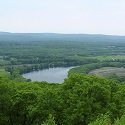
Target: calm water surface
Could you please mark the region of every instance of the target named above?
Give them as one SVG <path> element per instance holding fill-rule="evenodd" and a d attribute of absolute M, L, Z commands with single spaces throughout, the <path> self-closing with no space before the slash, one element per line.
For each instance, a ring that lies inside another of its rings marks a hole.
<path fill-rule="evenodd" d="M 52 83 L 63 83 L 64 79 L 67 78 L 68 72 L 71 68 L 74 68 L 72 67 L 61 67 L 59 68 L 51 68 L 38 71 L 34 71 L 29 73 L 23 74 L 23 77 L 27 79 L 31 79 L 33 81 L 46 81 Z"/>

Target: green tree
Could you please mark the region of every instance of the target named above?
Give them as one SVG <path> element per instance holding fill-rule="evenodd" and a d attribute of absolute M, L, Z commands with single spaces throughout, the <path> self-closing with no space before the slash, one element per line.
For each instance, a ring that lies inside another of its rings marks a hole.
<path fill-rule="evenodd" d="M 40 125 L 56 125 L 54 118 L 51 114 L 47 117 L 49 118 L 44 122 L 42 122 L 44 123 Z"/>
<path fill-rule="evenodd" d="M 111 125 L 110 119 L 108 115 L 102 115 L 100 116 L 93 122 L 87 125 Z"/>

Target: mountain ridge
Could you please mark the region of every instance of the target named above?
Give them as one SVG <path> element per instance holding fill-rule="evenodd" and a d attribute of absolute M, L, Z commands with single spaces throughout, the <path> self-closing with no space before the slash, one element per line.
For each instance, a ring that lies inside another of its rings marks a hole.
<path fill-rule="evenodd" d="M 85 41 L 87 42 L 92 41 L 90 42 L 95 41 L 106 42 L 110 41 L 119 42 L 125 42 L 125 36 L 112 35 L 98 34 L 69 34 L 53 33 L 18 33 L 4 32 L 0 32 L 0 41 L 8 41 L 19 42 L 23 41 L 21 42 L 33 41 L 31 42 L 40 41 L 79 41 L 83 42 Z"/>

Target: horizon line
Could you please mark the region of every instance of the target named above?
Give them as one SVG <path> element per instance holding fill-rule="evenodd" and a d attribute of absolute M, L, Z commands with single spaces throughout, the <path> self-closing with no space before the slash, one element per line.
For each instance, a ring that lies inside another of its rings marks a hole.
<path fill-rule="evenodd" d="M 96 33 L 68 33 L 54 32 L 16 32 L 4 31 L 0 31 L 0 33 L 1 33 L 5 34 L 3 33 L 7 34 L 6 33 L 10 34 L 8 33 L 12 34 L 10 33 L 15 34 L 59 34 L 62 35 L 60 34 L 65 35 L 96 35 L 109 36 L 124 36 L 125 38 L 125 35 L 115 34 L 110 34 Z"/>

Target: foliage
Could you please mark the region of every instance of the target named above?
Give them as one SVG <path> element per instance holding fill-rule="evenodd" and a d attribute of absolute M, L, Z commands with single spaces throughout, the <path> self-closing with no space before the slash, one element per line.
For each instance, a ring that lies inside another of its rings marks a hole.
<path fill-rule="evenodd" d="M 124 124 L 125 99 L 125 89 L 124 78 L 114 76 L 110 76 L 111 80 L 104 78 L 93 76 L 87 75 L 91 70 L 103 67 L 111 66 L 116 67 L 125 67 L 125 59 L 124 55 L 125 49 L 124 38 L 120 37 L 105 36 L 77 35 L 63 35 L 63 36 L 55 34 L 36 34 L 35 35 L 31 34 L 9 34 L 9 36 L 0 36 L 0 104 L 0 125 L 58 125 L 110 125 L 112 122 L 115 125 L 120 125 Z M 65 80 L 63 84 L 50 84 L 46 82 L 32 82 L 21 77 L 21 74 L 36 70 L 43 69 L 51 67 L 70 66 L 80 66 L 80 67 L 73 68 L 69 73 L 69 77 Z M 101 115 L 107 113 L 107 111 L 109 115 Z"/>
<path fill-rule="evenodd" d="M 113 123 L 116 118 L 120 118 L 124 112 L 125 106 L 125 84 L 119 84 L 104 78 L 100 78 L 95 76 L 90 76 L 75 74 L 68 77 L 63 84 L 50 84 L 46 82 L 29 82 L 10 80 L 12 79 L 1 78 L 0 83 L 0 119 L 0 124 L 11 125 L 11 124 L 16 125 L 38 125 L 42 123 L 47 124 L 68 125 L 75 125 L 82 124 L 86 125 L 90 123 L 93 124 L 104 121 L 105 117 L 103 119 L 102 115 L 99 119 L 99 115 L 109 112 L 109 118 Z M 5 75 L 0 77 L 6 77 Z M 48 115 L 51 114 L 51 117 Z"/>
<path fill-rule="evenodd" d="M 40 125 L 56 125 L 54 119 L 54 117 L 50 114 L 47 120 L 45 120 L 47 121 Z"/>
<path fill-rule="evenodd" d="M 112 125 L 124 125 L 125 123 L 125 114 L 123 114 L 121 118 L 116 120 L 114 124 Z"/>
<path fill-rule="evenodd" d="M 111 123 L 108 115 L 102 115 L 100 116 L 93 122 L 87 125 L 111 125 Z"/>

